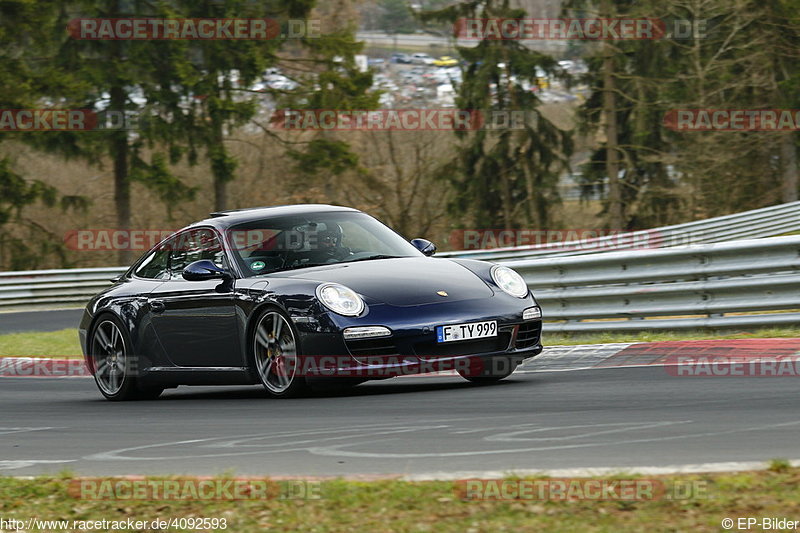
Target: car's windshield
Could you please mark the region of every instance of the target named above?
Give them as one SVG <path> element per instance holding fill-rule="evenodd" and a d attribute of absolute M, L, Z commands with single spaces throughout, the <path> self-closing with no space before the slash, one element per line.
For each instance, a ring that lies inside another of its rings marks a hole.
<path fill-rule="evenodd" d="M 423 255 L 401 236 L 373 218 L 363 213 L 349 212 L 323 212 L 310 214 L 268 218 L 232 226 L 226 238 L 246 277 L 321 265 L 399 257 L 417 257 Z"/>

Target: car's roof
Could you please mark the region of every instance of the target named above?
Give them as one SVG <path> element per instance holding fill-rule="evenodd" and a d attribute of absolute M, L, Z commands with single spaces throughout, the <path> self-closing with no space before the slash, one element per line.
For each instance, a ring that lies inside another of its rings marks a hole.
<path fill-rule="evenodd" d="M 290 205 L 269 206 L 239 209 L 211 213 L 209 218 L 192 224 L 188 227 L 208 225 L 223 229 L 241 223 L 273 217 L 328 212 L 359 212 L 358 210 L 348 207 L 323 204 L 296 204 Z"/>

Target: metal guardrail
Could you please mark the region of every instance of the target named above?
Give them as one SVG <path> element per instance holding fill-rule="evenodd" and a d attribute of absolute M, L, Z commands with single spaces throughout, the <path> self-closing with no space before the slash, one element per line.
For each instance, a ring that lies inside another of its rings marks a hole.
<path fill-rule="evenodd" d="M 442 252 L 436 255 L 444 257 L 458 257 L 494 261 L 527 258 L 572 256 L 605 253 L 613 250 L 663 248 L 696 244 L 702 244 L 776 236 L 791 232 L 800 231 L 800 201 L 798 201 L 709 219 L 639 231 L 629 232 L 623 242 L 613 235 L 591 239 L 544 244 L 483 250 L 468 250 L 452 252 Z"/>
<path fill-rule="evenodd" d="M 545 327 L 548 331 L 596 331 L 771 326 L 800 324 L 800 235 L 646 251 L 624 251 L 584 256 L 506 261 L 502 263 L 520 272 L 533 290 L 547 320 Z"/>
<path fill-rule="evenodd" d="M 800 235 L 656 249 L 620 251 L 578 256 L 529 258 L 500 261 L 521 273 L 543 307 L 547 331 L 597 331 L 770 326 L 800 324 Z M 112 278 L 124 272 L 126 267 L 0 272 L 0 309 L 6 310 L 35 307 L 80 306 L 93 295 L 109 285 Z"/>
<path fill-rule="evenodd" d="M 110 285 L 111 279 L 125 272 L 128 267 L 109 267 L 103 268 L 68 269 L 39 270 L 12 272 L 0 272 L 0 309 L 5 310 L 24 307 L 32 307 L 63 306 L 72 304 L 76 306 L 85 304 L 91 296 Z"/>

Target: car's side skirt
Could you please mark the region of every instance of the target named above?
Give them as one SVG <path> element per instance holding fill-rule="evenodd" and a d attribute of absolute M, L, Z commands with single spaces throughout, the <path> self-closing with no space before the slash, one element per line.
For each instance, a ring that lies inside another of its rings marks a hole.
<path fill-rule="evenodd" d="M 163 384 L 174 385 L 243 385 L 256 384 L 246 367 L 151 367 L 147 374 L 148 381 L 155 381 Z"/>

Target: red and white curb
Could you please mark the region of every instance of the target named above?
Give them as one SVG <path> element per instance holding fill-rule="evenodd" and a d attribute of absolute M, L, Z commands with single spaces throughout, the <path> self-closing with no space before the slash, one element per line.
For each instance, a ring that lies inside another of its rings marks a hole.
<path fill-rule="evenodd" d="M 416 474 L 408 474 L 398 477 L 404 481 L 431 481 L 435 480 L 444 481 L 468 479 L 505 479 L 512 476 L 519 477 L 586 478 L 616 476 L 629 474 L 640 475 L 661 475 L 715 473 L 746 471 L 757 471 L 769 469 L 773 464 L 769 461 L 744 461 L 738 462 L 697 463 L 691 464 L 656 466 L 602 467 L 543 469 L 518 469 L 490 471 L 475 471 L 435 472 Z M 793 467 L 800 467 L 800 460 L 788 460 L 789 465 Z"/>
<path fill-rule="evenodd" d="M 522 373 L 537 372 L 567 371 L 588 369 L 654 366 L 691 368 L 693 372 L 669 371 L 677 375 L 702 375 L 707 372 L 714 374 L 713 367 L 721 365 L 728 375 L 800 375 L 800 338 L 748 338 L 744 339 L 721 339 L 682 341 L 669 341 L 645 343 L 625 343 L 567 346 L 556 346 L 545 349 L 541 355 L 525 362 L 517 371 Z"/>
<path fill-rule="evenodd" d="M 693 366 L 699 368 L 710 365 L 744 365 L 742 373 L 729 375 L 753 375 L 758 374 L 748 364 L 769 362 L 793 367 L 797 373 L 784 372 L 760 375 L 800 375 L 800 338 L 769 338 L 761 339 L 749 338 L 745 339 L 724 339 L 638 343 L 619 343 L 546 347 L 541 355 L 526 361 L 518 368 L 517 373 L 568 371 L 605 368 L 656 366 L 668 367 Z M 0 357 L 0 377 L 75 378 L 92 377 L 82 359 L 27 357 Z M 456 375 L 451 371 L 437 375 Z M 675 375 L 683 375 L 676 370 Z M 412 375 L 403 377 L 417 377 Z"/>

